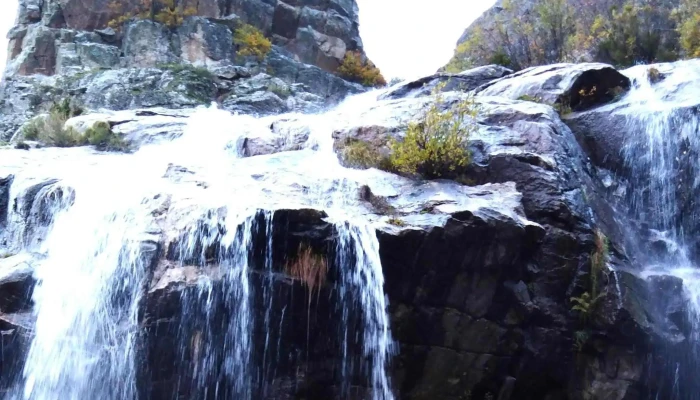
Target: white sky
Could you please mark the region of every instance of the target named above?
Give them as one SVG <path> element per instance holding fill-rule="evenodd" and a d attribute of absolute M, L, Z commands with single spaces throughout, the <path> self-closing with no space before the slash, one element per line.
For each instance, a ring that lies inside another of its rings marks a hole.
<path fill-rule="evenodd" d="M 431 74 L 449 61 L 456 46 L 457 41 L 465 29 L 482 13 L 494 4 L 494 0 L 357 0 L 360 10 L 360 32 L 366 52 L 372 61 L 377 65 L 388 80 L 394 77 L 407 78 L 415 78 Z"/>
<path fill-rule="evenodd" d="M 484 11 L 493 4 L 495 0 L 401 0 L 357 0 L 360 10 L 360 25 L 361 35 L 367 54 L 382 71 L 387 80 L 394 77 L 407 78 L 414 78 L 434 73 L 440 67 L 447 63 L 452 55 L 458 39 L 466 27 Z M 0 0 L 3 4 L 0 7 L 0 67 L 5 65 L 7 41 L 6 34 L 13 24 L 16 13 L 17 0 Z"/>

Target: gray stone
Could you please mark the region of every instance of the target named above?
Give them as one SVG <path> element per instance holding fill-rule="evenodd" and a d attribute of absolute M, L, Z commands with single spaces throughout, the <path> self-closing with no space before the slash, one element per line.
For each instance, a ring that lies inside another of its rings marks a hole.
<path fill-rule="evenodd" d="M 97 68 L 114 68 L 119 66 L 120 60 L 120 50 L 118 47 L 109 45 L 94 43 L 78 43 L 76 46 L 77 55 L 79 56 L 81 65 L 90 69 Z"/>
<path fill-rule="evenodd" d="M 148 20 L 137 20 L 127 24 L 124 29 L 124 35 L 122 47 L 126 63 L 131 67 L 154 67 L 160 64 L 172 63 L 177 61 L 177 57 L 173 51 L 173 47 L 171 41 L 171 33 L 165 26 Z"/>
<path fill-rule="evenodd" d="M 438 84 L 442 84 L 442 92 L 452 91 L 456 90 L 468 92 L 472 91 L 495 80 L 511 74 L 513 71 L 504 67 L 493 65 L 489 65 L 468 70 L 458 74 L 452 74 L 440 73 L 402 84 L 395 89 L 383 95 L 382 98 L 393 99 L 408 97 L 417 97 L 429 95 L 434 91 Z"/>
<path fill-rule="evenodd" d="M 223 101 L 222 106 L 226 110 L 245 114 L 264 115 L 278 114 L 288 111 L 286 102 L 272 92 L 264 91 L 258 91 L 250 94 L 240 95 L 232 95 Z"/>
<path fill-rule="evenodd" d="M 622 93 L 630 88 L 630 80 L 609 65 L 596 63 L 585 64 L 558 64 L 529 68 L 488 83 L 477 90 L 480 96 L 498 96 L 516 100 L 524 98 L 550 105 L 561 104 L 573 110 L 584 110 L 613 100 Z"/>
<path fill-rule="evenodd" d="M 199 17 L 193 18 L 187 18 L 183 24 L 178 28 L 178 32 L 181 54 L 181 58 L 190 63 L 197 65 L 209 65 L 219 61 L 233 59 L 234 51 L 232 40 L 232 33 L 230 29 L 224 25 L 214 23 L 206 19 Z"/>

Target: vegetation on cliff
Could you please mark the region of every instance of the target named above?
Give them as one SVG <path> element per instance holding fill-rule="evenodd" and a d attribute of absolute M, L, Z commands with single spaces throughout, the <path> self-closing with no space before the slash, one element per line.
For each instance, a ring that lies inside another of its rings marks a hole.
<path fill-rule="evenodd" d="M 108 26 L 114 29 L 118 29 L 127 21 L 132 18 L 139 19 L 149 19 L 161 23 L 170 27 L 175 27 L 181 25 L 185 17 L 196 15 L 197 11 L 194 7 L 185 7 L 175 4 L 175 0 L 142 0 L 136 5 L 134 5 L 120 1 L 112 1 L 108 6 L 114 15 L 119 15 L 118 17 L 109 21 Z"/>
<path fill-rule="evenodd" d="M 70 99 L 66 99 L 54 104 L 47 115 L 37 117 L 27 123 L 22 130 L 22 140 L 28 140 L 37 141 L 47 146 L 56 147 L 71 147 L 87 145 L 94 145 L 98 150 L 107 151 L 128 151 L 128 145 L 119 134 L 112 131 L 108 122 L 100 121 L 95 123 L 83 133 L 70 126 L 65 126 L 68 119 L 82 114 L 82 110 L 71 103 Z"/>
<path fill-rule="evenodd" d="M 478 110 L 473 99 L 460 100 L 452 105 L 448 104 L 438 88 L 435 92 L 435 101 L 431 104 L 422 121 L 410 123 L 403 140 L 393 140 L 390 145 L 392 150 L 391 165 L 397 171 L 408 174 L 419 174 L 429 179 L 438 178 L 453 178 L 459 176 L 459 171 L 468 165 L 471 160 L 471 155 L 467 146 L 470 135 L 477 130 L 476 117 Z"/>
<path fill-rule="evenodd" d="M 262 32 L 254 26 L 248 24 L 244 24 L 237 29 L 234 34 L 233 40 L 238 49 L 237 54 L 243 57 L 252 56 L 256 57 L 260 60 L 264 59 L 271 49 L 272 45 L 270 40 L 266 38 Z"/>
<path fill-rule="evenodd" d="M 560 62 L 599 61 L 621 66 L 629 66 L 640 62 L 649 63 L 675 60 L 680 58 L 700 56 L 700 0 L 682 0 L 679 6 L 657 0 L 627 0 L 623 3 L 615 0 L 592 1 L 588 0 L 537 0 L 533 3 L 505 0 L 500 9 L 493 11 L 470 29 L 470 35 L 459 44 L 452 59 L 444 68 L 449 72 L 458 72 L 477 65 L 498 64 L 517 69 Z"/>
<path fill-rule="evenodd" d="M 368 59 L 363 60 L 363 57 L 361 53 L 348 51 L 345 56 L 343 62 L 337 70 L 338 75 L 349 81 L 359 83 L 365 86 L 386 86 L 386 81 L 379 69 Z"/>

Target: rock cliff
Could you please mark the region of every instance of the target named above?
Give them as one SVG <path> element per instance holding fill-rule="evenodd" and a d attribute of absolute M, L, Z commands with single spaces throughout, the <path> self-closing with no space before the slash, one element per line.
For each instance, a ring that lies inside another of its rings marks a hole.
<path fill-rule="evenodd" d="M 696 392 L 696 322 L 687 293 L 691 282 L 663 269 L 643 268 L 682 252 L 662 228 L 677 227 L 688 234 L 688 259 L 700 259 L 696 225 L 681 216 L 695 212 L 696 187 L 649 185 L 654 160 L 622 149 L 648 146 L 644 115 L 668 114 L 668 132 L 683 132 L 670 151 L 677 166 L 664 182 L 693 181 L 697 156 L 694 137 L 699 104 L 693 88 L 700 80 L 698 61 L 659 65 L 622 71 L 601 63 L 557 64 L 517 71 L 493 64 L 456 73 L 439 73 L 381 91 L 361 94 L 329 110 L 327 106 L 364 89 L 332 75 L 342 50 L 361 50 L 353 0 L 203 0 L 181 3 L 197 11 L 174 28 L 148 19 L 129 20 L 118 32 L 104 27 L 118 15 L 102 0 L 24 0 L 11 39 L 11 57 L 3 86 L 0 126 L 3 139 L 16 138 L 0 150 L 0 392 L 12 399 L 31 389 L 83 398 L 196 399 L 229 398 L 265 399 L 628 400 L 644 398 L 688 398 Z M 468 141 L 472 161 L 459 181 L 418 179 L 380 170 L 343 168 L 336 159 L 350 143 L 361 141 L 383 155 L 431 105 L 435 89 L 443 91 L 443 111 L 468 98 L 478 106 L 477 128 Z M 61 100 L 84 109 L 64 124 L 80 133 L 101 121 L 128 143 L 132 153 L 108 153 L 90 145 L 66 149 L 25 142 L 17 133 L 25 122 Z M 231 36 L 241 21 L 256 25 L 276 44 L 264 60 L 237 58 Z M 294 261 L 313 252 L 323 277 L 293 268 Z M 651 197 L 661 191 L 673 216 L 661 218 Z M 656 93 L 652 109 L 636 96 Z M 198 107 L 216 101 L 219 110 Z"/>
<path fill-rule="evenodd" d="M 363 89 L 333 75 L 348 51 L 363 51 L 359 36 L 358 9 L 354 0 L 302 1 L 283 2 L 255 0 L 182 2 L 177 10 L 195 10 L 192 16 L 185 18 L 181 24 L 171 27 L 148 19 L 128 18 L 116 31 L 106 25 L 121 15 L 128 14 L 141 2 L 126 2 L 115 8 L 108 0 L 90 1 L 27 0 L 20 2 L 17 24 L 9 33 L 10 44 L 5 79 L 0 94 L 1 103 L 0 139 L 8 141 L 24 122 L 35 115 L 46 111 L 51 104 L 67 99 L 83 108 L 119 110 L 138 107 L 188 107 L 215 102 L 232 111 L 276 113 L 294 110 L 313 110 Z M 232 34 L 244 23 L 252 24 L 273 40 L 273 49 L 263 60 L 237 56 Z"/>
<path fill-rule="evenodd" d="M 607 185 L 605 164 L 592 150 L 600 135 L 578 123 L 603 112 L 616 97 L 602 96 L 582 100 L 571 95 L 594 84 L 601 89 L 627 90 L 630 80 L 610 67 L 598 64 L 563 64 L 516 74 L 495 66 L 452 75 L 435 75 L 394 88 L 376 103 L 330 113 L 336 149 L 349 140 L 363 140 L 381 147 L 401 132 L 431 100 L 427 89 L 445 81 L 446 106 L 474 91 L 480 108 L 479 131 L 470 139 L 474 162 L 468 174 L 472 187 L 445 181 L 414 181 L 386 173 L 374 174 L 346 200 L 345 210 L 375 221 L 391 328 L 398 350 L 389 368 L 396 397 L 411 399 L 543 399 L 635 399 L 647 392 L 666 394 L 666 369 L 647 377 L 659 366 L 670 361 L 658 347 L 687 345 L 690 327 L 677 317 L 683 312 L 682 281 L 662 274 L 647 280 L 640 276 L 611 203 L 616 189 Z M 314 301 L 308 304 L 302 283 L 290 276 L 284 264 L 295 256 L 300 243 L 307 243 L 331 259 L 337 259 L 339 232 L 322 209 L 260 206 L 272 210 L 255 216 L 257 237 L 252 242 L 252 362 L 259 370 L 252 382 L 255 398 L 367 398 L 370 394 L 362 369 L 352 369 L 347 382 L 355 382 L 351 389 L 342 385 L 338 375 L 348 359 L 337 348 L 341 278 L 331 274 Z M 228 293 L 215 235 L 202 251 L 202 260 L 183 255 L 184 226 L 206 226 L 213 210 L 192 208 L 191 199 L 207 195 L 213 176 L 171 165 L 161 179 L 173 186 L 145 202 L 151 222 L 140 246 L 147 277 L 139 312 L 138 387 L 141 398 L 204 397 L 205 389 L 217 386 L 226 393 L 236 393 L 230 382 L 214 375 L 195 385 L 199 337 L 215 340 L 230 310 L 224 297 L 201 299 L 200 279 L 212 280 L 212 293 Z M 72 188 L 52 178 L 65 162 L 61 149 L 4 150 L 0 205 L 6 229 L 5 246 L 20 236 L 25 243 L 40 242 L 52 220 L 52 209 L 72 200 Z M 255 165 L 268 165 L 242 190 L 267 192 L 264 203 L 279 199 L 296 204 L 319 181 L 294 171 L 313 146 L 312 119 L 287 114 L 261 122 L 261 127 L 249 127 L 235 144 L 240 155 Z M 31 307 L 32 271 L 40 260 L 21 254 L 2 259 L 2 312 L 5 325 L 2 371 L 7 383 L 15 379 L 32 335 Z M 137 147 L 168 140 L 182 134 L 189 111 L 152 108 L 87 114 L 68 121 L 75 126 L 93 119 L 108 120 Z M 589 290 L 594 273 L 602 296 L 593 320 L 583 320 L 572 309 L 571 299 Z M 607 266 L 596 272 L 592 256 L 596 251 L 597 232 L 603 232 L 611 240 Z M 572 131 L 551 105 L 519 100 L 524 94 L 576 110 L 564 120 L 576 128 Z M 77 148 L 72 157 L 99 166 L 106 155 Z M 212 347 L 207 360 L 222 360 L 225 355 Z M 349 342 L 348 354 L 361 354 L 359 342 Z M 388 223 L 390 215 L 403 221 L 399 226 Z M 266 354 L 286 355 L 270 362 Z M 268 320 L 279 322 L 271 333 Z M 657 287 L 666 287 L 660 299 Z"/>

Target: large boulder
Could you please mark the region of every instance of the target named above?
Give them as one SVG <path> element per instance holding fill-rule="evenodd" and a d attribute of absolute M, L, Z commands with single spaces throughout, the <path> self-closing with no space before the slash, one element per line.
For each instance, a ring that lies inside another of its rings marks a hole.
<path fill-rule="evenodd" d="M 445 92 L 459 90 L 467 92 L 473 91 L 478 88 L 492 81 L 511 74 L 513 71 L 507 68 L 496 65 L 490 65 L 464 71 L 458 74 L 439 73 L 402 84 L 395 89 L 383 95 L 382 98 L 389 98 L 393 99 L 405 97 L 418 97 L 428 95 L 432 93 L 438 85 L 441 85 L 441 91 Z"/>
<path fill-rule="evenodd" d="M 499 96 L 515 100 L 524 99 L 552 105 L 559 104 L 565 109 L 576 110 L 583 110 L 616 99 L 629 89 L 630 85 L 629 79 L 609 65 L 601 64 L 585 64 L 559 64 L 529 68 L 488 83 L 477 90 L 481 96 Z"/>
<path fill-rule="evenodd" d="M 135 67 L 154 67 L 159 64 L 165 64 L 174 62 L 178 59 L 173 50 L 173 46 L 170 32 L 166 26 L 147 20 L 138 20 L 126 25 L 124 29 L 123 51 L 127 65 Z"/>

